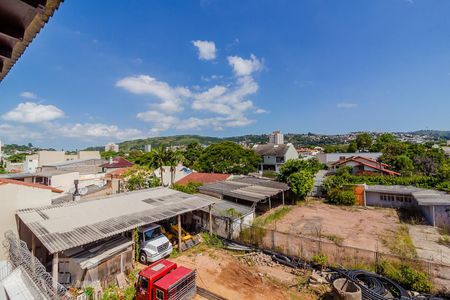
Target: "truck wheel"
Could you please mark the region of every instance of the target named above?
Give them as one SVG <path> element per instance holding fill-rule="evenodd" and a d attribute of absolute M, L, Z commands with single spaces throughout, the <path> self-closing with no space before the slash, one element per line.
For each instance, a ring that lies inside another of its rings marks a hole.
<path fill-rule="evenodd" d="M 147 264 L 147 258 L 146 253 L 142 251 L 139 256 L 139 259 L 140 263 L 145 264 Z"/>

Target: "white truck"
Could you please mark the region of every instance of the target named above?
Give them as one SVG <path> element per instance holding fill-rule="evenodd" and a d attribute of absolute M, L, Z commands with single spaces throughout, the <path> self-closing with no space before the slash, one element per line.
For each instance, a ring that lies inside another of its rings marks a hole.
<path fill-rule="evenodd" d="M 144 227 L 140 227 L 138 231 L 139 233 L 139 242 L 140 248 L 139 257 L 139 261 L 143 264 L 151 263 L 161 259 L 171 254 L 173 249 L 172 245 L 166 236 L 162 233 L 161 226 L 157 224 L 151 224 Z"/>

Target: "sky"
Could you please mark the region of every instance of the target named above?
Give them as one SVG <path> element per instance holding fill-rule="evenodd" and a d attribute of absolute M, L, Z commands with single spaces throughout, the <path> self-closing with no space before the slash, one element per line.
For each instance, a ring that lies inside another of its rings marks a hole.
<path fill-rule="evenodd" d="M 294 133 L 316 133 L 331 134 L 355 131 L 407 131 L 423 129 L 450 130 L 450 0 L 379 0 L 225 1 L 212 0 L 184 1 L 117 1 L 66 0 L 59 8 L 0 85 L 0 141 L 8 143 L 31 143 L 38 146 L 73 149 L 138 138 L 182 134 L 196 134 L 220 137 L 267 133 L 276 130 Z"/>

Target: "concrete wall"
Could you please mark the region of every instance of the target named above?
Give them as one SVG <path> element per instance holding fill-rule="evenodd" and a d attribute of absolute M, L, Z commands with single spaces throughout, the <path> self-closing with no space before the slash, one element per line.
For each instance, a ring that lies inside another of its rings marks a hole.
<path fill-rule="evenodd" d="M 51 205 L 52 194 L 51 190 L 31 187 L 14 184 L 2 184 L 0 187 L 0 200 L 1 204 L 0 215 L 0 241 L 4 240 L 4 234 L 7 230 L 11 230 L 18 235 L 15 213 L 17 210 L 22 209 L 42 206 Z M 6 259 L 3 247 L 0 251 L 0 260 Z"/>
<path fill-rule="evenodd" d="M 37 155 L 27 155 L 25 160 L 24 163 L 24 172 L 33 173 L 35 173 L 37 168 L 39 164 Z"/>
<path fill-rule="evenodd" d="M 329 164 L 333 163 L 337 161 L 342 157 L 347 158 L 353 156 L 359 156 L 367 158 L 375 159 L 376 160 L 383 153 L 379 152 L 364 152 L 358 153 L 360 152 L 356 153 L 319 153 L 317 156 L 318 160 L 322 163 Z"/>
<path fill-rule="evenodd" d="M 64 151 L 39 151 L 38 154 L 39 163 L 39 167 L 43 166 L 44 165 L 55 163 L 62 162 L 66 160 Z"/>
<path fill-rule="evenodd" d="M 78 154 L 78 159 L 101 159 L 99 151 L 79 151 Z"/>
<path fill-rule="evenodd" d="M 441 205 L 439 206 L 435 206 L 435 226 L 442 228 L 449 228 L 450 230 L 450 205 Z"/>
<path fill-rule="evenodd" d="M 79 180 L 80 176 L 78 172 L 71 172 L 73 173 L 68 173 L 56 175 L 52 176 L 51 179 L 50 186 L 60 189 L 66 192 L 67 192 L 72 188 L 74 187 L 74 180 Z"/>
<path fill-rule="evenodd" d="M 298 159 L 298 153 L 293 144 L 289 143 L 288 145 L 288 149 L 285 154 L 285 162 L 290 159 Z"/>
<path fill-rule="evenodd" d="M 433 206 L 420 206 L 420 210 L 422 214 L 428 223 L 428 224 L 433 225 Z"/>

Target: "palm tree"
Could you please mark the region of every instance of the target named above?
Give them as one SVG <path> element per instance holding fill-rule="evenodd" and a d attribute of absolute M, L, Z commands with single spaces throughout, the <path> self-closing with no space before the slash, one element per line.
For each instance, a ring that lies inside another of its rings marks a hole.
<path fill-rule="evenodd" d="M 173 185 L 175 180 L 176 171 L 176 167 L 181 160 L 182 162 L 183 156 L 179 151 L 175 151 L 169 150 L 168 153 L 168 165 L 170 166 L 171 178 L 171 185 Z"/>
<path fill-rule="evenodd" d="M 164 186 L 163 175 L 164 171 L 164 167 L 169 161 L 169 156 L 168 152 L 170 152 L 162 145 L 153 150 L 153 156 L 151 164 L 155 169 L 158 168 L 160 169 L 160 175 L 161 185 Z"/>

